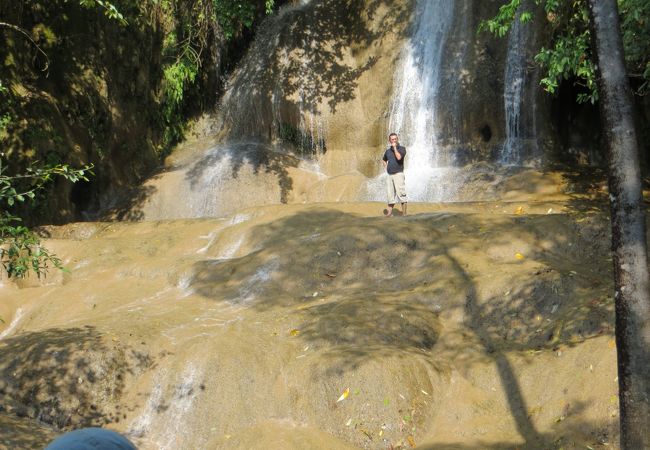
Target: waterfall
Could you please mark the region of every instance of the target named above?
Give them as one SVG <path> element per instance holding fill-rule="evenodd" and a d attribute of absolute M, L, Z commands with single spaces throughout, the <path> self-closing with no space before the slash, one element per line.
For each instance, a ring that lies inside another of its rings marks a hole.
<path fill-rule="evenodd" d="M 279 204 L 288 191 L 284 186 L 289 183 L 288 166 L 300 167 L 300 160 L 293 156 L 276 151 L 270 145 L 257 142 L 240 142 L 238 143 L 214 144 L 189 155 L 192 159 L 179 161 L 160 177 L 154 177 L 143 187 L 143 191 L 152 193 L 133 209 L 134 218 L 153 220 L 172 218 L 211 217 L 223 217 L 245 208 L 265 204 Z"/>
<path fill-rule="evenodd" d="M 520 15 L 518 14 L 509 30 L 507 57 L 504 79 L 504 103 L 506 127 L 506 137 L 498 160 L 504 165 L 521 165 L 521 111 L 522 95 L 525 78 L 525 66 L 526 60 L 525 53 L 527 33 L 523 31 L 524 26 L 519 19 Z"/>
<path fill-rule="evenodd" d="M 280 47 L 276 48 L 277 56 L 277 73 L 274 77 L 273 88 L 270 100 L 273 141 L 280 146 L 291 146 L 298 156 L 314 164 L 326 151 L 325 143 L 328 126 L 326 118 L 313 99 L 315 82 L 310 65 L 309 49 L 313 43 L 314 37 L 308 37 L 309 40 L 297 39 L 299 43 L 298 48 Z M 298 7 L 294 6 L 292 11 L 299 11 Z M 305 2 L 300 5 L 306 5 L 310 2 Z"/>
<path fill-rule="evenodd" d="M 438 97 L 441 90 L 443 66 L 443 52 L 454 18 L 454 3 L 444 0 L 418 0 L 414 14 L 413 34 L 402 53 L 395 76 L 394 87 L 394 99 L 390 107 L 388 131 L 398 133 L 401 144 L 407 146 L 407 156 L 405 162 L 406 184 L 409 201 L 447 201 L 453 198 L 458 184 L 445 182 L 449 175 L 456 171 L 450 167 L 449 157 L 444 152 L 442 131 L 444 126 L 439 115 Z M 369 187 L 370 197 L 375 200 L 383 200 L 385 174 L 370 182 Z M 461 58 L 446 64 L 460 64 Z"/>
<path fill-rule="evenodd" d="M 418 1 L 416 15 L 415 34 L 406 48 L 405 55 L 401 64 L 401 70 L 397 74 L 396 85 L 396 96 L 391 108 L 389 129 L 399 134 L 402 140 L 407 140 L 412 148 L 410 155 L 411 166 L 429 165 L 438 161 L 438 154 L 434 151 L 437 136 L 436 119 L 436 95 L 440 87 L 440 74 L 442 49 L 451 20 L 452 5 L 444 0 Z"/>
<path fill-rule="evenodd" d="M 524 166 L 526 155 L 531 150 L 526 146 L 534 145 L 535 129 L 534 95 L 526 95 L 527 75 L 527 50 L 531 31 L 531 27 L 520 21 L 521 13 L 521 7 L 510 29 L 508 39 L 507 57 L 504 78 L 504 95 L 503 93 L 505 115 L 506 137 L 499 156 L 499 163 L 505 166 Z M 531 129 L 526 129 L 523 124 L 532 123 Z M 527 100 L 531 104 L 526 104 Z"/>

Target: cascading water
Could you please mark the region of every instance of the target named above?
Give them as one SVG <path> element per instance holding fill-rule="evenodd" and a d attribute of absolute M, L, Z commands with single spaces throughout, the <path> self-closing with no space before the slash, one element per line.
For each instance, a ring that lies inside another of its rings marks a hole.
<path fill-rule="evenodd" d="M 310 72 L 308 60 L 303 49 L 292 56 L 287 48 L 280 48 L 278 60 L 279 71 L 271 98 L 271 113 L 274 136 L 279 145 L 291 144 L 299 155 L 305 159 L 314 170 L 320 171 L 317 164 L 318 158 L 324 154 L 325 149 L 326 134 L 328 130 L 327 121 L 316 105 L 309 101 L 310 95 L 310 87 L 304 79 Z M 295 105 L 297 119 L 286 117 L 286 105 L 287 101 Z M 310 1 L 306 1 L 300 5 L 307 5 Z M 310 45 L 304 41 L 302 45 Z M 296 71 L 296 66 L 298 74 L 291 72 Z M 291 90 L 296 93 L 290 94 Z"/>
<path fill-rule="evenodd" d="M 506 128 L 506 138 L 499 157 L 499 162 L 506 166 L 519 166 L 523 164 L 524 131 L 522 125 L 522 109 L 525 105 L 526 66 L 527 62 L 526 52 L 531 27 L 521 22 L 519 11 L 509 31 L 507 58 L 504 79 L 504 101 Z M 528 100 L 534 103 L 534 96 L 529 96 Z"/>
<path fill-rule="evenodd" d="M 457 108 L 464 108 L 467 103 L 460 90 L 472 82 L 471 67 L 464 64 L 465 52 L 472 38 L 468 33 L 472 25 L 464 20 L 476 6 L 470 2 L 435 0 L 418 0 L 414 14 L 412 35 L 403 51 L 394 82 L 394 100 L 391 105 L 387 131 L 399 133 L 401 143 L 407 147 L 406 170 L 407 195 L 411 201 L 440 202 L 487 199 L 496 194 L 486 187 L 486 181 L 493 186 L 505 167 L 534 165 L 537 154 L 534 96 L 527 87 L 532 86 L 527 73 L 528 51 L 532 37 L 532 27 L 521 24 L 519 14 L 510 32 L 504 78 L 504 103 L 506 126 L 506 138 L 502 145 L 494 146 L 498 153 L 496 166 L 488 163 L 461 166 L 481 155 L 467 132 L 466 119 Z M 384 200 L 384 186 L 386 174 L 369 181 L 368 192 L 371 200 Z M 490 115 L 490 107 L 481 113 Z M 483 136 L 485 143 L 491 138 Z"/>
<path fill-rule="evenodd" d="M 164 182 L 153 179 L 147 189 L 153 192 L 136 214 L 150 219 L 223 216 L 247 207 L 285 202 L 292 191 L 292 180 L 289 169 L 316 180 L 323 177 L 317 159 L 324 153 L 328 123 L 320 112 L 316 94 L 312 92 L 318 80 L 309 66 L 313 44 L 318 38 L 318 33 L 291 33 L 287 30 L 295 21 L 308 16 L 313 8 L 308 0 L 285 7 L 265 24 L 246 58 L 231 81 L 222 101 L 221 109 L 224 113 L 221 126 L 228 130 L 227 137 L 217 144 L 195 149 L 191 158 L 186 158 L 166 174 Z"/>
<path fill-rule="evenodd" d="M 301 162 L 294 156 L 277 151 L 269 144 L 256 142 L 242 142 L 214 145 L 203 149 L 200 155 L 192 155 L 195 159 L 189 162 L 183 161 L 166 172 L 164 177 L 152 179 L 144 189 L 154 192 L 138 209 L 137 213 L 150 220 L 169 218 L 220 217 L 248 207 L 264 204 L 279 203 L 288 192 L 283 183 L 289 183 L 289 176 L 286 167 L 297 167 Z"/>
<path fill-rule="evenodd" d="M 416 32 L 408 46 L 402 66 L 402 72 L 398 73 L 396 98 L 391 107 L 389 128 L 409 141 L 413 150 L 410 154 L 410 161 L 419 165 L 430 165 L 439 161 L 438 154 L 434 150 L 437 136 L 436 119 L 437 106 L 435 101 L 440 85 L 440 77 L 442 49 L 451 20 L 452 6 L 443 0 L 435 1 L 419 1 L 416 12 L 417 22 L 415 26 Z M 428 147 L 430 151 L 418 151 Z"/>
<path fill-rule="evenodd" d="M 407 147 L 407 155 L 405 164 L 407 192 L 411 201 L 440 201 L 449 200 L 453 195 L 450 184 L 443 181 L 448 174 L 446 157 L 442 154 L 440 142 L 441 126 L 439 122 L 437 102 L 442 80 L 443 51 L 453 19 L 454 3 L 444 0 L 419 0 L 416 6 L 415 14 L 414 33 L 404 50 L 395 79 L 394 90 L 395 97 L 390 110 L 389 131 L 397 133 L 400 137 L 400 142 Z M 384 199 L 384 174 L 371 182 L 369 189 L 374 200 Z"/>
<path fill-rule="evenodd" d="M 314 59 L 318 57 L 318 49 L 324 38 L 311 27 L 316 27 L 309 17 L 323 13 L 309 1 L 300 1 L 283 7 L 277 15 L 269 18 L 261 28 L 254 44 L 232 79 L 222 101 L 222 109 L 226 116 L 225 120 L 230 130 L 229 138 L 235 142 L 254 139 L 266 141 L 271 140 L 273 144 L 288 148 L 292 147 L 299 156 L 314 160 L 324 152 L 327 122 L 319 108 L 321 74 L 313 69 Z"/>
<path fill-rule="evenodd" d="M 404 3 L 403 15 L 374 15 L 374 22 L 351 27 L 346 14 L 335 15 L 328 2 L 293 2 L 263 24 L 251 49 L 232 78 L 221 102 L 220 144 L 195 150 L 194 160 L 175 167 L 164 175 L 165 183 L 151 182 L 153 194 L 142 208 L 142 216 L 151 219 L 186 217 L 223 216 L 247 207 L 284 202 L 359 200 L 385 201 L 385 173 L 368 181 L 377 171 L 377 133 L 397 132 L 407 149 L 406 166 L 407 195 L 411 201 L 431 202 L 495 199 L 501 169 L 492 163 L 504 166 L 528 164 L 535 143 L 530 130 L 536 114 L 530 112 L 530 82 L 524 82 L 527 44 L 530 31 L 516 23 L 510 37 L 505 100 L 500 89 L 490 89 L 503 75 L 503 52 L 479 47 L 475 35 L 477 13 L 486 14 L 475 0 L 419 0 Z M 505 101 L 509 127 L 507 143 L 503 144 L 504 133 L 491 133 L 495 129 L 503 130 L 500 102 Z M 392 101 L 387 105 L 382 92 L 392 92 Z M 379 113 L 388 110 L 388 119 L 379 119 Z M 393 55 L 402 47 L 397 64 Z M 485 161 L 497 152 L 498 160 Z M 490 74 L 480 72 L 489 66 Z"/>

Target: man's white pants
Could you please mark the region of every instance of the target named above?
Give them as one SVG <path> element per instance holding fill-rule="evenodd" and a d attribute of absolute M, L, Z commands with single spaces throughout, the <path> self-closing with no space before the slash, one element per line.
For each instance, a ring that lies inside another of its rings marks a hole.
<path fill-rule="evenodd" d="M 398 203 L 394 200 L 398 200 L 399 203 L 406 203 L 407 201 L 406 191 L 405 184 L 405 177 L 403 171 L 395 174 L 388 174 L 387 181 L 387 190 L 388 204 L 393 204 Z"/>

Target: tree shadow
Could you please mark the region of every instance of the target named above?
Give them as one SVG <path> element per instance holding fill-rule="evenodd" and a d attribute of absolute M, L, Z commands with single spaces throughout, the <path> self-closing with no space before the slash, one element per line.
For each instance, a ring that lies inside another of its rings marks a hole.
<path fill-rule="evenodd" d="M 232 142 L 227 144 L 219 145 L 207 152 L 190 166 L 184 177 L 192 189 L 201 188 L 200 181 L 209 170 L 223 166 L 229 169 L 231 177 L 236 179 L 240 171 L 244 166 L 251 167 L 255 175 L 261 172 L 273 174 L 277 177 L 280 190 L 280 203 L 286 203 L 293 188 L 293 181 L 289 174 L 288 168 L 297 167 L 300 159 L 291 154 L 275 151 L 272 146 L 259 142 Z"/>
<path fill-rule="evenodd" d="M 551 450 L 567 448 L 584 448 L 584 443 L 589 442 L 593 445 L 607 448 L 614 443 L 611 439 L 617 437 L 610 424 L 604 422 L 596 423 L 580 421 L 569 424 L 563 422 L 555 425 L 552 432 L 541 434 L 540 446 L 532 445 L 528 442 L 515 443 L 506 441 L 500 442 L 488 442 L 479 440 L 469 445 L 454 443 L 436 443 L 435 445 L 423 444 L 416 448 L 423 450 L 472 450 L 476 449 L 495 450 L 521 450 L 528 449 Z"/>
<path fill-rule="evenodd" d="M 57 429 L 68 429 L 117 423 L 125 417 L 125 407 L 119 401 L 126 387 L 127 377 L 137 375 L 153 366 L 153 361 L 149 355 L 117 343 L 110 343 L 93 327 L 87 326 L 82 328 L 56 329 L 26 333 L 3 340 L 0 344 L 0 350 L 3 356 L 0 362 L 0 392 L 2 400 L 2 412 L 16 416 L 27 418 L 51 425 Z"/>
<path fill-rule="evenodd" d="M 44 448 L 55 438 L 58 433 L 54 430 L 28 419 L 23 419 L 7 416 L 0 412 L 0 449 L 23 449 L 27 450 L 32 449 L 39 450 Z"/>
<path fill-rule="evenodd" d="M 256 250 L 237 259 L 198 262 L 190 285 L 199 295 L 265 312 L 287 307 L 300 322 L 298 339 L 320 351 L 328 374 L 341 374 L 355 369 L 364 363 L 388 357 L 408 358 L 418 354 L 428 359 L 434 369 L 444 372 L 451 362 L 495 364 L 515 425 L 527 448 L 545 448 L 552 443 L 551 437 L 538 432 L 529 416 L 529 409 L 509 354 L 532 365 L 533 359 L 524 356 L 577 345 L 596 336 L 612 334 L 613 312 L 610 269 L 606 263 L 607 246 L 592 247 L 594 236 L 608 231 L 605 223 L 577 222 L 570 217 L 537 216 L 496 216 L 486 232 L 476 232 L 485 225 L 477 218 L 466 213 L 460 225 L 452 214 L 426 214 L 397 219 L 367 218 L 324 208 L 303 212 L 255 227 L 247 237 L 247 246 Z M 476 277 L 480 275 L 463 256 L 468 250 L 490 252 L 506 247 L 505 253 L 492 256 L 495 271 L 517 264 L 512 240 L 534 242 L 525 257 L 535 263 L 524 283 L 520 278 L 510 291 L 496 294 L 478 290 Z M 594 262 L 590 267 L 580 268 L 588 257 Z M 583 252 L 582 248 L 593 248 L 591 255 Z M 551 226 L 556 234 L 548 234 Z"/>
<path fill-rule="evenodd" d="M 145 216 L 143 208 L 147 201 L 157 192 L 157 188 L 148 184 L 142 184 L 124 191 L 125 193 L 111 200 L 113 206 L 103 209 L 99 217 L 102 220 L 134 221 L 139 221 L 144 220 Z M 159 179 L 163 174 L 159 173 L 148 179 L 149 181 Z"/>

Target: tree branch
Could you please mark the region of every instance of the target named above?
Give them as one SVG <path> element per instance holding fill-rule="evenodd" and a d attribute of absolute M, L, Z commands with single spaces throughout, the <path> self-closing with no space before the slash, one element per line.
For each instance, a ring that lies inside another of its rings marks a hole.
<path fill-rule="evenodd" d="M 43 54 L 46 60 L 45 67 L 41 70 L 44 72 L 48 70 L 49 66 L 49 59 L 45 51 L 43 51 L 39 45 L 34 41 L 27 31 L 20 27 L 15 25 L 3 22 L 0 22 L 0 27 L 9 28 L 22 34 L 34 45 L 39 52 Z"/>

